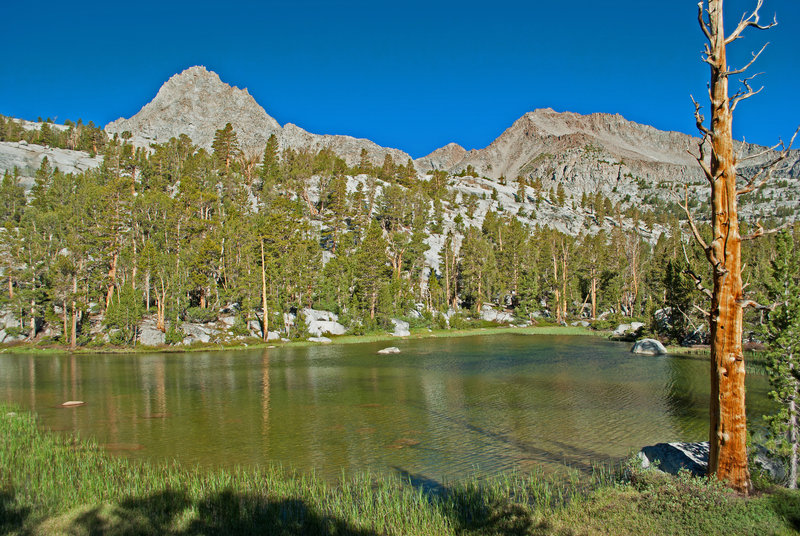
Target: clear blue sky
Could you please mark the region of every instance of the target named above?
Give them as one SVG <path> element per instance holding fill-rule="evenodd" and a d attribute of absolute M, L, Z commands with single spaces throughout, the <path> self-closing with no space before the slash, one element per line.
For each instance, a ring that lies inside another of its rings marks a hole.
<path fill-rule="evenodd" d="M 390 2 L 340 1 L 178 2 L 141 0 L 136 2 L 3 2 L 0 8 L 4 51 L 0 63 L 0 114 L 23 118 L 83 119 L 101 125 L 136 113 L 171 75 L 193 65 L 204 65 L 230 84 L 248 88 L 257 101 L 282 124 L 292 122 L 312 132 L 367 137 L 380 144 L 400 148 L 417 158 L 453 140 L 469 149 L 485 147 L 524 112 L 549 106 L 559 111 L 619 113 L 629 119 L 663 129 L 695 133 L 689 94 L 705 98 L 708 68 L 699 60 L 703 42 L 696 20 L 696 0 L 644 1 L 640 0 L 548 2 L 530 1 Z M 729 50 L 732 65 L 740 65 L 767 40 L 771 43 L 752 72 L 762 72 L 763 93 L 739 106 L 734 124 L 737 137 L 765 145 L 790 136 L 800 121 L 800 0 L 764 0 L 763 21 L 777 13 L 779 26 L 767 32 L 751 31 Z M 729 29 L 756 0 L 725 0 Z"/>

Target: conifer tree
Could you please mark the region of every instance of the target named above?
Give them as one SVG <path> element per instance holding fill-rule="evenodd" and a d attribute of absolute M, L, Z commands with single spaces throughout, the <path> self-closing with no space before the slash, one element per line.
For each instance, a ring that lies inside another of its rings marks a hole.
<path fill-rule="evenodd" d="M 777 238 L 777 255 L 772 264 L 772 280 L 768 286 L 770 298 L 776 302 L 775 308 L 770 312 L 767 330 L 767 338 L 770 348 L 768 354 L 769 362 L 767 369 L 771 388 L 770 397 L 777 401 L 780 406 L 776 414 L 765 417 L 770 427 L 771 436 L 768 445 L 772 452 L 788 461 L 789 471 L 788 486 L 793 489 L 797 488 L 798 444 L 800 440 L 800 407 L 800 319 L 800 255 L 788 232 L 781 232 Z"/>

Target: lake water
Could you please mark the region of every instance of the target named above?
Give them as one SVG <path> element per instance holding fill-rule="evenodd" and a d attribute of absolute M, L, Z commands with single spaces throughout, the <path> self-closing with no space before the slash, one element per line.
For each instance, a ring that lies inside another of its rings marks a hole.
<path fill-rule="evenodd" d="M 499 335 L 243 351 L 164 354 L 52 356 L 0 355 L 0 398 L 37 412 L 44 428 L 92 437 L 111 452 L 148 459 L 176 459 L 187 465 L 220 466 L 279 464 L 331 478 L 362 470 L 408 474 L 435 479 L 452 479 L 543 467 L 546 471 L 567 464 L 582 470 L 594 463 L 616 460 L 655 442 L 707 439 L 709 368 L 704 358 L 633 356 L 629 345 L 586 336 Z M 753 422 L 770 409 L 765 376 L 748 375 L 748 414 Z M 67 400 L 85 400 L 86 406 L 68 409 L 57 407 Z M 403 353 L 385 356 L 375 353 L 392 343 Z"/>

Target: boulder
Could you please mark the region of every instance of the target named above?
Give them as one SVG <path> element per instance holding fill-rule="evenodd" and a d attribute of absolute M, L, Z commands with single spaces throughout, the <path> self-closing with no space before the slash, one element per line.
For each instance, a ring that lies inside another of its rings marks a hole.
<path fill-rule="evenodd" d="M 643 323 L 639 322 L 634 322 L 630 324 L 620 324 L 614 331 L 612 335 L 617 338 L 629 336 L 635 336 L 644 325 Z"/>
<path fill-rule="evenodd" d="M 390 319 L 394 326 L 394 330 L 392 335 L 396 337 L 403 337 L 410 336 L 410 329 L 409 323 L 398 319 Z"/>
<path fill-rule="evenodd" d="M 165 344 L 165 333 L 157 329 L 151 328 L 150 326 L 141 328 L 139 335 L 139 343 L 146 346 L 156 346 Z"/>
<path fill-rule="evenodd" d="M 342 324 L 338 323 L 338 316 L 334 313 L 327 311 L 316 310 L 307 308 L 302 310 L 306 323 L 308 333 L 314 337 L 320 337 L 324 334 L 337 335 L 342 335 L 346 332 L 346 328 Z"/>
<path fill-rule="evenodd" d="M 227 327 L 231 327 L 235 324 L 236 318 L 235 316 L 223 316 L 219 319 L 221 323 L 222 323 Z"/>
<path fill-rule="evenodd" d="M 589 327 L 590 325 L 591 324 L 587 321 L 583 320 L 579 321 L 575 321 L 571 323 L 572 326 L 577 327 Z"/>
<path fill-rule="evenodd" d="M 400 349 L 396 347 L 389 347 L 382 349 L 377 352 L 379 354 L 398 354 L 400 353 Z"/>
<path fill-rule="evenodd" d="M 319 337 L 310 337 L 309 336 L 308 341 L 312 342 L 325 343 L 331 343 L 332 341 L 330 338 L 318 336 Z"/>
<path fill-rule="evenodd" d="M 481 309 L 480 315 L 483 320 L 500 323 L 504 324 L 513 322 L 514 319 L 513 314 L 503 311 L 497 311 L 489 305 L 483 305 Z"/>
<path fill-rule="evenodd" d="M 767 449 L 763 445 L 758 445 L 756 448 L 756 453 L 754 457 L 754 463 L 763 471 L 768 474 L 772 481 L 778 483 L 782 483 L 786 482 L 788 477 L 786 467 L 780 460 L 772 457 Z"/>
<path fill-rule="evenodd" d="M 204 325 L 193 323 L 185 323 L 180 327 L 185 335 L 183 340 L 183 344 L 191 344 L 195 342 L 207 343 L 211 341 L 212 335 L 217 335 L 217 330 Z"/>
<path fill-rule="evenodd" d="M 631 350 L 632 353 L 644 355 L 662 355 L 667 354 L 667 350 L 660 341 L 653 339 L 646 338 L 636 341 Z"/>
<path fill-rule="evenodd" d="M 666 473 L 676 474 L 682 469 L 686 469 L 696 476 L 702 476 L 706 474 L 708 469 L 709 443 L 705 442 L 689 443 L 676 442 L 672 443 L 661 443 L 651 446 L 644 447 L 637 455 L 643 468 L 652 467 L 655 463 L 655 468 Z"/>

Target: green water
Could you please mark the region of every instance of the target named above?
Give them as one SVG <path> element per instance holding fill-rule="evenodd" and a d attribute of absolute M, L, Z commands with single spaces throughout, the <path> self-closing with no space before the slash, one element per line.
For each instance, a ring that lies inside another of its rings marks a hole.
<path fill-rule="evenodd" d="M 462 338 L 392 341 L 403 353 L 385 356 L 376 354 L 387 342 L 249 351 L 166 354 L 52 356 L 0 355 L 0 398 L 39 413 L 44 428 L 90 436 L 112 452 L 149 459 L 176 459 L 187 465 L 226 466 L 276 463 L 332 478 L 355 471 L 393 472 L 437 479 L 493 474 L 505 470 L 553 469 L 565 463 L 582 470 L 594 463 L 619 459 L 645 445 L 666 441 L 707 439 L 708 365 L 704 359 L 635 356 L 629 352 L 630 345 L 589 337 L 511 335 L 493 335 Z M 751 374 L 748 378 L 748 412 L 752 421 L 769 409 L 766 377 Z M 67 409 L 57 407 L 67 400 L 85 400 L 85 406 Z"/>

